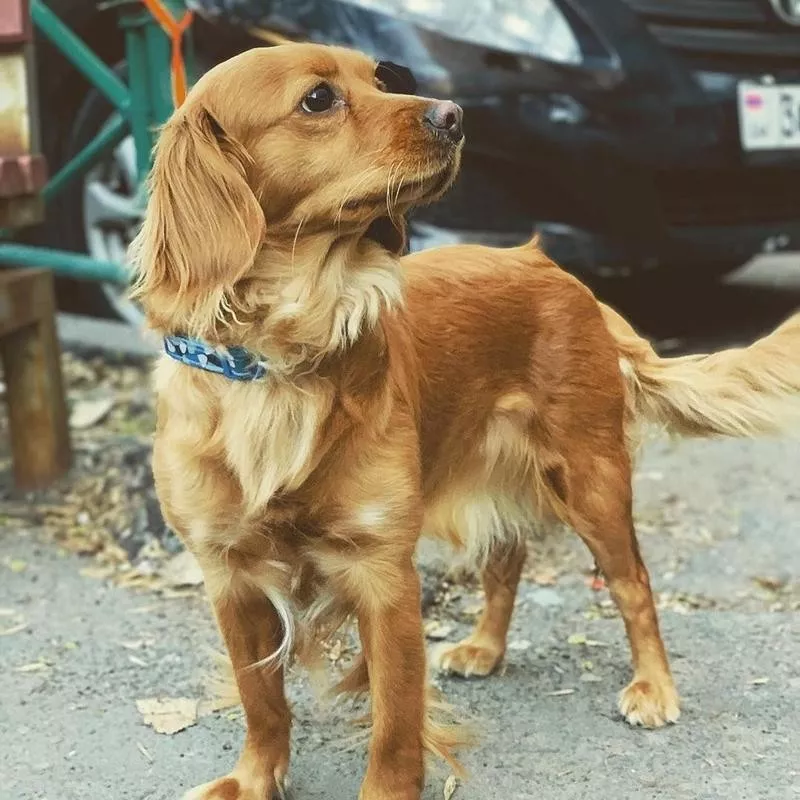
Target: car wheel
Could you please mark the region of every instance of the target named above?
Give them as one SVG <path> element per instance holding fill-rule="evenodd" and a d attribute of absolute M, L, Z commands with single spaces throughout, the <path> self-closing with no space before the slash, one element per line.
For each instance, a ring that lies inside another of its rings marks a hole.
<path fill-rule="evenodd" d="M 129 135 L 66 192 L 62 202 L 58 203 L 56 223 L 63 247 L 87 254 L 99 260 L 125 263 L 127 247 L 141 224 L 142 212 L 137 196 L 136 153 L 133 139 Z M 64 163 L 72 158 L 105 127 L 115 119 L 117 113 L 97 90 L 92 88 L 86 94 L 76 113 L 68 134 L 63 156 Z M 128 298 L 127 286 L 111 282 L 92 285 L 94 297 L 85 312 L 118 318 L 136 326 L 143 322 L 142 310 Z M 121 79 L 125 79 L 125 66 L 122 62 L 113 69 Z"/>

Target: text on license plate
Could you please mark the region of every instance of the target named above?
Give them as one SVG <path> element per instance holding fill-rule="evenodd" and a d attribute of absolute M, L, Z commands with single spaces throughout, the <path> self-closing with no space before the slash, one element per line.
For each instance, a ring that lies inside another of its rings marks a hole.
<path fill-rule="evenodd" d="M 800 149 L 800 85 L 763 85 L 742 82 L 738 86 L 738 106 L 741 143 L 744 150 Z"/>

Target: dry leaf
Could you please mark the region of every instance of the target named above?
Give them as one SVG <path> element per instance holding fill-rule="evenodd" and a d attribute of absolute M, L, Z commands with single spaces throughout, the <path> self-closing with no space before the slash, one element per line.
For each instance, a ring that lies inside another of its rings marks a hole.
<path fill-rule="evenodd" d="M 114 406 L 114 398 L 110 396 L 93 399 L 85 399 L 79 400 L 73 404 L 69 422 L 71 428 L 79 430 L 85 429 L 93 426 L 103 420 L 108 414 Z"/>
<path fill-rule="evenodd" d="M 574 693 L 576 689 L 562 689 L 546 693 L 547 696 L 555 697 L 562 696 L 570 695 Z"/>
<path fill-rule="evenodd" d="M 170 559 L 162 570 L 162 578 L 173 588 L 192 586 L 200 586 L 203 582 L 203 575 L 200 566 L 190 551 L 184 550 Z"/>
<path fill-rule="evenodd" d="M 220 711 L 225 711 L 240 705 L 240 701 L 238 695 L 234 697 L 225 697 L 221 696 L 210 699 L 201 700 L 198 705 L 198 717 L 201 718 Z"/>
<path fill-rule="evenodd" d="M 455 775 L 451 774 L 446 780 L 444 785 L 443 796 L 444 800 L 451 800 L 456 790 L 458 785 L 457 780 Z"/>
<path fill-rule="evenodd" d="M 452 625 L 435 620 L 431 620 L 425 624 L 425 634 L 426 638 L 436 641 L 445 640 L 452 633 L 453 629 Z"/>
<path fill-rule="evenodd" d="M 762 588 L 775 592 L 779 591 L 784 588 L 787 582 L 785 579 L 775 577 L 757 576 L 751 579 Z"/>
<path fill-rule="evenodd" d="M 12 559 L 7 560 L 6 564 L 11 571 L 15 573 L 22 573 L 27 567 L 27 562 L 22 559 L 16 559 L 12 558 Z"/>
<path fill-rule="evenodd" d="M 567 640 L 568 644 L 573 645 L 583 645 L 587 643 L 586 635 L 582 633 L 576 633 L 569 636 Z"/>
<path fill-rule="evenodd" d="M 0 631 L 0 636 L 7 636 L 12 635 L 24 630 L 28 627 L 28 623 L 23 622 L 16 625 L 6 629 Z"/>
<path fill-rule="evenodd" d="M 532 581 L 538 585 L 543 586 L 551 586 L 557 583 L 558 574 L 556 572 L 548 570 L 543 570 L 541 571 L 535 571 L 531 577 Z"/>
<path fill-rule="evenodd" d="M 41 671 L 48 669 L 49 665 L 42 661 L 37 661 L 18 666 L 14 671 L 21 673 L 29 673 Z"/>
<path fill-rule="evenodd" d="M 149 604 L 151 605 L 141 606 L 130 610 L 128 613 L 133 614 L 147 614 L 151 613 L 159 608 L 159 606 L 155 604 Z"/>
<path fill-rule="evenodd" d="M 114 574 L 115 570 L 113 566 L 89 566 L 79 570 L 81 576 L 93 579 L 105 579 L 109 578 Z"/>
<path fill-rule="evenodd" d="M 193 725 L 197 722 L 198 701 L 190 698 L 149 698 L 136 701 L 137 708 L 142 715 L 143 721 L 158 733 L 172 735 Z"/>

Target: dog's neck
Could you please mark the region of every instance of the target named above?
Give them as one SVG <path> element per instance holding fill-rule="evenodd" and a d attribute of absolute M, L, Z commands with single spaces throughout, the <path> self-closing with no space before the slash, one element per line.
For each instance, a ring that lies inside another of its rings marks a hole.
<path fill-rule="evenodd" d="M 362 236 L 333 237 L 330 233 L 305 236 L 290 242 L 266 242 L 257 258 L 252 271 L 235 289 L 229 328 L 238 343 L 260 354 L 276 373 L 288 374 L 300 368 L 312 368 L 327 356 L 341 352 L 351 345 L 363 334 L 374 329 L 384 311 L 401 306 L 403 297 L 399 259 L 376 242 Z"/>

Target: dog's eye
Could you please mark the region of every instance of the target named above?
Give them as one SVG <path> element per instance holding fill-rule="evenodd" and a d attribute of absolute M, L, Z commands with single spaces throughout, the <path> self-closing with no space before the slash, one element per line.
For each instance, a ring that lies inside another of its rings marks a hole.
<path fill-rule="evenodd" d="M 320 113 L 330 110 L 334 103 L 335 99 L 335 95 L 333 89 L 326 83 L 322 83 L 306 94 L 301 103 L 301 108 L 308 113 Z"/>

